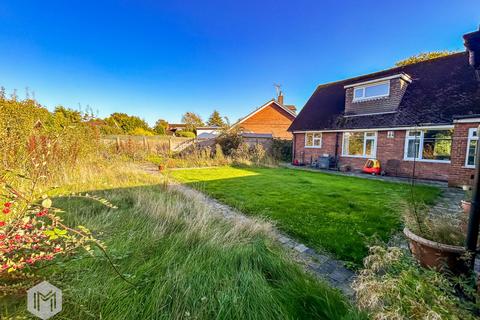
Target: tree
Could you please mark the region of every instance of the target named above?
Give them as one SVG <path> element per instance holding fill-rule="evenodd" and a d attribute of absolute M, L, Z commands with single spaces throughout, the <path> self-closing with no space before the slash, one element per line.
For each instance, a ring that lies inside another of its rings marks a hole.
<path fill-rule="evenodd" d="M 434 52 L 419 53 L 421 54 L 414 55 L 402 60 L 395 62 L 395 66 L 399 67 L 419 62 L 437 58 L 450 55 L 456 52 L 452 51 L 432 51 Z"/>
<path fill-rule="evenodd" d="M 105 121 L 109 126 L 116 127 L 120 129 L 125 133 L 129 133 L 137 128 L 141 128 L 145 130 L 150 130 L 148 124 L 142 119 L 136 116 L 131 116 L 127 114 L 123 113 L 114 113 L 105 119 Z"/>
<path fill-rule="evenodd" d="M 154 127 L 153 126 L 153 131 L 160 135 L 165 135 L 167 131 L 168 126 L 168 122 L 166 120 L 160 119 L 158 120 L 157 120 Z"/>
<path fill-rule="evenodd" d="M 203 121 L 199 115 L 193 112 L 186 112 L 182 117 L 182 123 L 186 124 L 186 130 L 189 131 L 194 131 L 197 127 L 201 126 L 205 126 Z"/>
<path fill-rule="evenodd" d="M 207 123 L 209 126 L 213 126 L 224 127 L 226 124 L 224 120 L 221 116 L 219 112 L 216 110 L 214 110 L 212 114 L 210 116 L 207 122 Z"/>
<path fill-rule="evenodd" d="M 80 123 L 82 120 L 82 115 L 80 111 L 75 110 L 61 106 L 56 106 L 53 113 L 56 123 L 61 126 L 66 126 L 72 124 Z"/>

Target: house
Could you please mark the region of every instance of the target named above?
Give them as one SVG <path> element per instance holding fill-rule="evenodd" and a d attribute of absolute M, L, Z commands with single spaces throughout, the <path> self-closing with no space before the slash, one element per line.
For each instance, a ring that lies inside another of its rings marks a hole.
<path fill-rule="evenodd" d="M 318 86 L 290 127 L 294 137 L 293 157 L 295 161 L 308 164 L 323 156 L 331 156 L 339 168 L 361 169 L 368 158 L 378 159 L 387 174 L 410 177 L 415 166 L 415 176 L 419 178 L 448 181 L 451 186 L 471 185 L 473 181 L 476 146 L 478 138 L 477 131 L 480 121 L 480 30 L 464 35 L 466 51 L 446 56 Z"/>
<path fill-rule="evenodd" d="M 217 126 L 209 126 L 207 127 L 197 127 L 195 131 L 196 131 L 197 140 L 198 139 L 212 139 L 216 137 L 220 134 L 221 128 Z"/>
<path fill-rule="evenodd" d="M 280 92 L 277 99 L 272 99 L 243 118 L 231 127 L 239 130 L 244 133 L 264 135 L 270 135 L 275 138 L 291 140 L 293 135 L 288 130 L 296 116 L 296 108 L 292 105 L 284 105 L 284 95 Z"/>
<path fill-rule="evenodd" d="M 178 131 L 181 131 L 186 129 L 187 125 L 182 123 L 183 124 L 176 124 L 172 123 L 171 125 L 169 122 L 168 127 L 168 131 L 174 134 Z"/>
<path fill-rule="evenodd" d="M 220 132 L 221 128 L 216 126 L 204 126 L 200 127 L 196 127 L 195 130 L 196 138 L 201 139 L 211 139 L 216 137 Z M 182 131 L 187 130 L 187 124 L 168 124 L 168 131 L 173 134 L 176 134 L 177 131 Z"/>

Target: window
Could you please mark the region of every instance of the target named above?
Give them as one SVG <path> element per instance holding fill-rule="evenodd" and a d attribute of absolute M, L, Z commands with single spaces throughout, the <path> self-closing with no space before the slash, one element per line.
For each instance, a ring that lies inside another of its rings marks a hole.
<path fill-rule="evenodd" d="M 315 148 L 321 148 L 322 138 L 322 133 L 320 132 L 310 132 L 305 134 L 305 145 L 306 147 Z"/>
<path fill-rule="evenodd" d="M 466 155 L 466 162 L 465 166 L 471 168 L 475 168 L 475 163 L 477 140 L 478 142 L 477 128 L 470 128 L 468 134 L 467 152 Z"/>
<path fill-rule="evenodd" d="M 362 157 L 375 157 L 376 151 L 376 143 L 377 137 L 376 132 L 345 132 L 343 135 L 343 143 L 342 154 L 343 156 Z"/>
<path fill-rule="evenodd" d="M 390 82 L 388 81 L 386 82 L 376 83 L 369 85 L 359 87 L 355 87 L 354 90 L 353 101 L 367 100 L 376 98 L 385 97 L 389 95 L 390 87 Z"/>
<path fill-rule="evenodd" d="M 423 161 L 440 162 L 450 162 L 451 154 L 451 146 L 453 130 L 449 129 L 430 129 L 428 130 L 407 131 L 405 146 L 405 152 L 404 156 L 405 160 L 411 160 L 415 159 Z"/>

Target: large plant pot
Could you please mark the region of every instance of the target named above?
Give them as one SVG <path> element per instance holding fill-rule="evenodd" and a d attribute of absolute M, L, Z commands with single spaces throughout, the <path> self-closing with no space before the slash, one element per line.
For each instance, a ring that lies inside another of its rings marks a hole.
<path fill-rule="evenodd" d="M 409 242 L 409 248 L 415 258 L 423 267 L 432 268 L 438 271 L 449 271 L 455 274 L 468 273 L 467 260 L 465 257 L 466 251 L 464 247 L 443 244 L 426 239 L 414 234 L 407 227 L 403 231 Z"/>

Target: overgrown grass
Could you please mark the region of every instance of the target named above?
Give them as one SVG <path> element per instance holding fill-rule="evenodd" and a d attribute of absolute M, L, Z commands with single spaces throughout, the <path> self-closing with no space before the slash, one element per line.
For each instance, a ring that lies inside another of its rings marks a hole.
<path fill-rule="evenodd" d="M 221 168 L 171 171 L 172 177 L 206 192 L 216 198 L 248 214 L 266 217 L 275 221 L 279 228 L 318 250 L 325 249 L 340 258 L 359 265 L 368 252 L 368 245 L 376 239 L 387 241 L 393 232 L 400 229 L 402 204 L 410 199 L 411 190 L 409 185 L 341 176 L 316 172 L 310 172 L 280 168 L 274 169 L 221 167 Z M 437 187 L 417 186 L 414 191 L 416 201 L 431 204 L 441 191 Z"/>
<path fill-rule="evenodd" d="M 186 199 L 183 195 L 165 190 L 161 177 L 138 172 L 132 167 L 115 164 L 107 168 L 102 166 L 90 168 L 65 177 L 66 186 L 56 192 L 73 191 L 89 191 L 111 200 L 120 209 L 112 210 L 84 200 L 66 201 L 58 198 L 53 203 L 66 211 L 65 220 L 71 225 L 84 225 L 105 243 L 118 269 L 134 286 L 122 280 L 115 272 L 100 251 L 94 256 L 80 256 L 63 264 L 47 267 L 39 275 L 62 289 L 64 297 L 63 310 L 56 318 L 61 319 L 339 319 L 362 318 L 338 292 L 308 275 L 270 238 L 270 225 L 260 222 L 226 221 L 218 217 L 196 199 Z M 24 296 L 5 300 L 0 310 L 1 319 L 26 316 Z"/>

